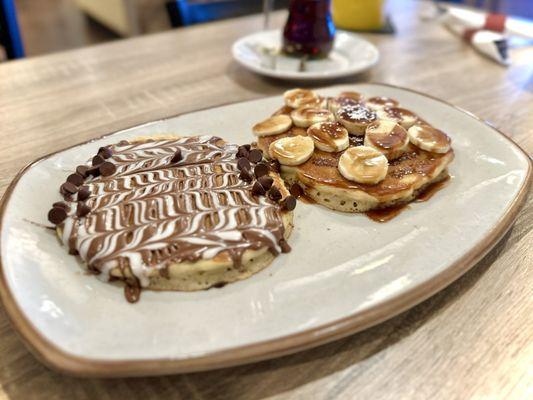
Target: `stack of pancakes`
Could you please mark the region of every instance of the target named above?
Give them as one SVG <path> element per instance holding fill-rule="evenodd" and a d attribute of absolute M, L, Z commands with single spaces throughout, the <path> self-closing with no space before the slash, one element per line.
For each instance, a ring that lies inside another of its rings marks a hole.
<path fill-rule="evenodd" d="M 355 92 L 345 92 L 336 97 L 323 97 L 310 90 L 294 89 L 284 94 L 285 104 L 271 117 L 254 126 L 253 131 L 257 137 L 257 147 L 281 163 L 281 174 L 283 179 L 290 184 L 298 183 L 310 199 L 331 209 L 348 212 L 365 212 L 375 209 L 381 209 L 409 202 L 414 199 L 429 186 L 448 177 L 446 169 L 454 157 L 449 137 L 411 111 L 400 107 L 395 99 L 379 97 L 365 99 L 363 95 Z M 297 137 L 311 138 L 306 140 Z"/>

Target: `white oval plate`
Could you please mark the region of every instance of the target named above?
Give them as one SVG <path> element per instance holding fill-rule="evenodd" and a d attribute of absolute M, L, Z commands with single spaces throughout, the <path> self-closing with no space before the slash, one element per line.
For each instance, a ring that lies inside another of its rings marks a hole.
<path fill-rule="evenodd" d="M 406 90 L 383 85 L 362 84 L 327 88 L 318 92 L 327 96 L 348 90 L 359 91 L 369 96 L 391 96 L 452 136 L 456 157 L 449 169 L 454 179 L 428 202 L 415 204 L 387 224 L 379 224 L 363 216 L 334 212 L 321 206 L 299 203 L 295 213 L 295 230 L 290 240 L 293 252 L 277 257 L 271 266 L 248 279 L 217 289 L 189 293 L 144 291 L 139 302 L 132 305 L 125 301 L 122 287 L 104 282 L 82 272 L 82 267 L 59 243 L 53 231 L 44 229 L 27 221 L 45 224 L 49 205 L 60 198 L 56 190 L 69 172 L 104 145 L 139 136 L 175 133 L 185 135 L 215 133 L 233 142 L 244 143 L 253 140 L 250 127 L 281 105 L 281 96 L 205 110 L 135 127 L 47 156 L 24 169 L 8 189 L 1 209 L 0 272 L 0 293 L 8 314 L 26 342 L 42 360 L 54 368 L 74 374 L 108 376 L 162 374 L 215 368 L 265 359 L 307 348 L 345 336 L 389 318 L 425 299 L 464 273 L 492 247 L 511 225 L 525 196 L 530 179 L 531 161 L 515 144 L 493 128 L 465 112 L 438 100 Z"/>
<path fill-rule="evenodd" d="M 259 32 L 244 37 L 233 43 L 232 52 L 234 59 L 245 67 L 257 73 L 267 76 L 283 79 L 303 80 L 318 79 L 330 79 L 342 77 L 362 72 L 370 68 L 377 63 L 379 56 L 378 49 L 371 43 L 352 33 L 343 31 L 337 31 L 333 49 L 327 58 L 322 60 L 312 60 L 305 62 L 305 72 L 299 72 L 299 58 L 289 57 L 283 55 L 269 56 L 260 49 L 279 49 L 281 45 L 281 30 Z"/>

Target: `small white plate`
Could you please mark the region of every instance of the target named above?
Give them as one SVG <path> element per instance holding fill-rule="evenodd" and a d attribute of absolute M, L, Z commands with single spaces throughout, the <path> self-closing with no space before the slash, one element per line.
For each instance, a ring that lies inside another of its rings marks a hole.
<path fill-rule="evenodd" d="M 333 96 L 342 91 L 355 90 L 370 96 L 391 96 L 431 123 L 449 133 L 457 156 L 449 168 L 453 179 L 428 202 L 412 204 L 409 209 L 384 225 L 374 222 L 365 216 L 335 212 L 320 206 L 299 202 L 295 212 L 295 230 L 289 241 L 293 252 L 278 256 L 271 266 L 248 279 L 217 289 L 189 293 L 144 291 L 138 304 L 126 302 L 121 286 L 99 281 L 95 276 L 85 274 L 76 259 L 61 246 L 54 233 L 30 222 L 47 224 L 46 217 L 50 205 L 59 199 L 57 188 L 70 172 L 101 146 L 140 136 L 168 133 L 183 134 L 216 134 L 238 144 L 253 141 L 250 127 L 278 108 L 282 102 L 281 96 L 205 110 L 131 128 L 45 157 L 22 170 L 7 190 L 0 212 L 0 293 L 8 315 L 27 343 L 43 361 L 57 369 L 80 375 L 150 375 L 208 369 L 266 359 L 317 345 L 345 336 L 389 318 L 425 299 L 464 273 L 492 247 L 510 227 L 525 197 L 531 174 L 530 160 L 516 145 L 496 130 L 473 116 L 448 104 L 408 90 L 382 85 L 363 84 L 325 88 L 318 93 Z"/>
<path fill-rule="evenodd" d="M 306 61 L 304 73 L 299 71 L 300 60 L 294 57 L 290 57 L 279 54 L 271 56 L 261 50 L 268 49 L 280 50 L 282 33 L 278 30 L 272 30 L 255 33 L 242 38 L 235 42 L 232 47 L 233 57 L 243 66 L 257 73 L 267 76 L 283 79 L 299 80 L 326 79 L 338 78 L 359 73 L 368 69 L 377 63 L 379 56 L 378 49 L 371 43 L 352 33 L 343 31 L 337 31 L 333 48 L 327 59 Z"/>

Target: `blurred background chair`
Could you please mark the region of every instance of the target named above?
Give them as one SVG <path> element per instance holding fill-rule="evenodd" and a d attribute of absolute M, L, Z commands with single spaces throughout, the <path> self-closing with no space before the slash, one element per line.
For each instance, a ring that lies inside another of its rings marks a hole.
<path fill-rule="evenodd" d="M 75 5 L 86 14 L 120 36 L 135 36 L 146 32 L 146 25 L 151 23 L 150 19 L 166 7 L 166 11 L 171 27 L 179 27 L 262 12 L 263 0 L 74 0 Z M 289 0 L 275 0 L 275 8 L 287 7 Z"/>
<path fill-rule="evenodd" d="M 171 23 L 173 27 L 185 26 L 228 18 L 236 17 L 261 12 L 263 5 L 263 0 L 176 0 L 167 2 L 167 7 Z M 277 0 L 273 2 L 276 9 L 287 7 L 289 0 Z"/>
<path fill-rule="evenodd" d="M 135 36 L 141 34 L 146 33 L 153 20 L 161 15 L 165 15 L 165 3 L 169 0 L 72 0 L 83 13 L 118 35 L 124 37 Z M 170 27 L 167 21 L 167 29 Z"/>
<path fill-rule="evenodd" d="M 18 24 L 15 6 L 13 0 L 0 0 L 0 45 L 4 48 L 7 59 L 12 59 L 24 57 L 24 48 Z"/>

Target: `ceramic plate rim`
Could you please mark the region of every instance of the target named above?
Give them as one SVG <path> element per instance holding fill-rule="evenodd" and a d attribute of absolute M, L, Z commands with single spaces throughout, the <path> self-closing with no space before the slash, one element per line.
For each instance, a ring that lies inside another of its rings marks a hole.
<path fill-rule="evenodd" d="M 236 40 L 233 44 L 231 49 L 233 58 L 239 65 L 258 74 L 274 78 L 289 80 L 323 80 L 340 78 L 357 74 L 365 71 L 373 67 L 379 62 L 380 56 L 379 49 L 372 43 L 359 35 L 349 31 L 337 30 L 338 33 L 342 33 L 353 37 L 354 39 L 366 42 L 374 52 L 374 58 L 371 63 L 363 67 L 355 68 L 349 68 L 345 70 L 340 70 L 323 73 L 309 73 L 303 74 L 296 72 L 271 70 L 259 67 L 252 63 L 246 61 L 237 55 L 238 49 L 242 44 L 251 37 L 262 33 L 267 34 L 274 32 L 280 32 L 279 28 L 274 30 L 261 31 L 244 36 Z"/>
<path fill-rule="evenodd" d="M 388 300 L 381 302 L 367 310 L 346 316 L 314 328 L 304 330 L 277 338 L 215 352 L 197 357 L 178 359 L 167 358 L 142 360 L 121 360 L 107 361 L 72 355 L 62 350 L 45 338 L 29 320 L 17 304 L 7 282 L 2 262 L 0 241 L 0 297 L 12 326 L 32 353 L 43 363 L 53 369 L 71 375 L 89 377 L 115 377 L 160 375 L 208 370 L 244 364 L 273 358 L 307 349 L 345 337 L 380 323 L 418 304 L 444 288 L 464 274 L 491 249 L 499 241 L 512 225 L 525 200 L 531 181 L 533 166 L 532 160 L 524 150 L 509 137 L 486 121 L 463 109 L 438 98 L 410 89 L 385 83 L 369 82 L 365 84 L 383 86 L 406 91 L 440 102 L 484 124 L 502 136 L 525 157 L 528 163 L 526 176 L 515 197 L 500 219 L 486 236 L 454 263 L 425 282 L 420 283 L 409 290 Z M 130 128 L 124 128 L 43 156 L 27 165 L 17 173 L 4 193 L 0 207 L 0 232 L 3 224 L 5 210 L 14 189 L 21 177 L 34 165 L 47 158 L 71 148 L 110 136 Z M 229 103 L 169 116 L 165 119 L 232 104 L 243 103 L 247 101 Z M 137 127 L 154 121 L 132 126 Z"/>

